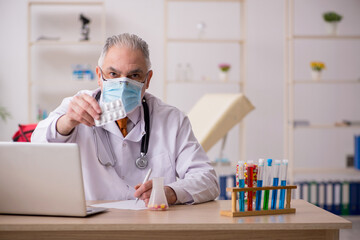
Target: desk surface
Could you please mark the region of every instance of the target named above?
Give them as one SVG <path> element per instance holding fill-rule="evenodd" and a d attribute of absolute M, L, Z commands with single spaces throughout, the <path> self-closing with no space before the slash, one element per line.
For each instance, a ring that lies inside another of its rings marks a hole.
<path fill-rule="evenodd" d="M 0 215 L 0 231 L 85 231 L 118 231 L 145 230 L 150 231 L 155 230 L 206 230 L 210 231 L 219 230 L 299 230 L 333 229 L 351 228 L 352 223 L 302 200 L 292 200 L 292 207 L 296 207 L 296 214 L 262 216 L 240 217 L 233 217 L 220 216 L 220 210 L 226 210 L 231 208 L 231 201 L 216 201 L 195 205 L 181 205 L 171 206 L 168 211 L 157 211 L 139 210 L 141 211 L 111 209 L 107 212 L 84 218 L 60 217 L 27 216 L 5 215 Z"/>

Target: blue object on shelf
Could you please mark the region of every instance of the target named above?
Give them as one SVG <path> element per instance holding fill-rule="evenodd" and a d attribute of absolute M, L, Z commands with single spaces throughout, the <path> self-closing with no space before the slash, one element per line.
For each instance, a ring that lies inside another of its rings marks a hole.
<path fill-rule="evenodd" d="M 358 192 L 358 187 L 359 183 L 355 182 L 350 182 L 349 186 L 350 190 L 350 196 L 349 203 L 350 207 L 349 211 L 350 215 L 356 215 L 358 212 Z"/>
<path fill-rule="evenodd" d="M 360 170 L 360 135 L 356 135 L 355 138 L 355 149 L 354 153 L 355 151 L 354 158 L 354 164 L 355 168 Z"/>
<path fill-rule="evenodd" d="M 219 200 L 227 200 L 226 191 L 227 176 L 220 176 L 219 178 L 220 182 L 219 180 L 220 186 L 220 193 Z"/>

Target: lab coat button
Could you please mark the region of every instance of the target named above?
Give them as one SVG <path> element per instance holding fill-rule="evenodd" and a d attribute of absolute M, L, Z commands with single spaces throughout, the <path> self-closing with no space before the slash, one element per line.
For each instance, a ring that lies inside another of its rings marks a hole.
<path fill-rule="evenodd" d="M 122 146 L 125 147 L 126 147 L 126 143 L 123 143 Z"/>

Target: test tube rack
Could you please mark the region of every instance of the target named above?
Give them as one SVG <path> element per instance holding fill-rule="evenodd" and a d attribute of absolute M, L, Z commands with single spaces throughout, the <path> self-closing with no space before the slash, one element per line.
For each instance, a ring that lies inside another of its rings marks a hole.
<path fill-rule="evenodd" d="M 297 188 L 297 186 L 293 185 L 289 185 L 287 186 L 281 186 L 275 187 L 271 186 L 265 187 L 258 187 L 240 188 L 236 187 L 226 188 L 226 192 L 231 192 L 231 211 L 229 210 L 224 210 L 220 211 L 220 215 L 225 216 L 233 217 L 250 216 L 269 215 L 286 214 L 295 213 L 296 209 L 290 207 L 291 199 L 291 190 Z M 243 192 L 253 191 L 274 190 L 277 189 L 286 189 L 286 200 L 285 204 L 284 209 L 264 210 L 242 211 L 244 212 L 237 211 L 237 193 L 240 192 L 245 191 Z"/>

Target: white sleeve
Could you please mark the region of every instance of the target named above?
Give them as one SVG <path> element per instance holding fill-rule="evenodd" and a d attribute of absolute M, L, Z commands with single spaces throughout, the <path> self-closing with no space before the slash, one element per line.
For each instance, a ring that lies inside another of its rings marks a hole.
<path fill-rule="evenodd" d="M 51 112 L 47 118 L 39 122 L 36 128 L 31 137 L 31 141 L 34 142 L 74 142 L 77 130 L 77 126 L 71 133 L 70 135 L 64 136 L 57 132 L 56 125 L 57 122 L 60 117 L 66 113 L 69 104 L 72 98 L 73 97 L 68 97 L 63 100 L 60 106 L 56 108 L 53 112 Z"/>
<path fill-rule="evenodd" d="M 184 117 L 183 121 L 182 121 L 178 131 L 176 143 L 177 152 L 176 163 L 176 170 L 177 174 L 180 179 L 174 183 L 168 184 L 175 192 L 177 196 L 177 203 L 199 203 L 213 200 L 219 195 L 220 191 L 218 180 L 215 171 L 211 165 L 206 153 L 198 142 L 193 133 L 188 117 Z"/>

